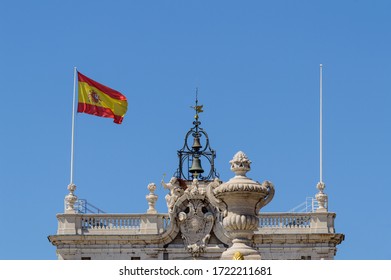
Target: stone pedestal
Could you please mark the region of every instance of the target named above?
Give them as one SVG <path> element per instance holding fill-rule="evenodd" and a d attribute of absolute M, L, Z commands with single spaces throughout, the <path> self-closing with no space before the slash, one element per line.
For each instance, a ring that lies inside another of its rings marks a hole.
<path fill-rule="evenodd" d="M 57 234 L 61 235 L 76 234 L 80 234 L 81 232 L 82 225 L 81 220 L 81 215 L 79 214 L 59 214 L 57 215 L 58 223 L 58 227 Z"/>
<path fill-rule="evenodd" d="M 146 214 L 142 216 L 141 215 L 140 228 L 140 234 L 157 234 L 161 233 L 159 231 L 162 227 L 163 229 L 163 220 L 158 215 L 150 214 Z"/>

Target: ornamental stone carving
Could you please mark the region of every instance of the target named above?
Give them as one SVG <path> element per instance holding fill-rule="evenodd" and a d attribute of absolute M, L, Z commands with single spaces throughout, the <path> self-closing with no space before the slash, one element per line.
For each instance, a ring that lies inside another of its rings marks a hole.
<path fill-rule="evenodd" d="M 166 188 L 170 190 L 170 192 L 166 197 L 167 205 L 169 209 L 170 224 L 167 233 L 167 238 L 171 238 L 172 241 L 179 233 L 185 245 L 186 252 L 187 250 L 194 259 L 198 258 L 205 252 L 215 223 L 214 208 L 207 199 L 205 191 L 205 184 L 201 185 L 197 178 L 195 178 L 191 181 L 182 181 L 174 177 L 166 185 L 162 180 L 162 185 Z"/>
<path fill-rule="evenodd" d="M 75 204 L 77 200 L 77 196 L 73 194 L 76 189 L 76 185 L 72 183 L 68 185 L 67 189 L 69 190 L 69 194 L 65 197 L 65 213 L 73 214 L 77 212 L 76 211 L 74 208 L 74 204 Z"/>
<path fill-rule="evenodd" d="M 166 204 L 167 202 L 168 211 L 169 213 L 173 211 L 173 208 L 178 198 L 183 195 L 184 192 L 179 183 L 178 178 L 174 177 L 172 177 L 167 185 L 162 179 L 161 183 L 165 189 L 167 189 L 171 192 L 165 196 Z"/>
<path fill-rule="evenodd" d="M 240 151 L 236 153 L 233 158 L 229 163 L 231 164 L 231 171 L 233 171 L 236 175 L 237 176 L 245 176 L 247 172 L 251 170 L 250 166 L 251 162 L 248 158 L 243 152 Z"/>
<path fill-rule="evenodd" d="M 155 205 L 158 198 L 158 196 L 154 193 L 156 189 L 156 185 L 154 183 L 150 183 L 147 187 L 150 192 L 147 196 L 146 194 L 146 199 L 148 202 L 149 207 L 147 211 L 148 214 L 156 214 L 157 212 L 156 208 L 155 210 Z"/>
<path fill-rule="evenodd" d="M 236 175 L 226 183 L 220 184 L 217 180 L 208 185 L 207 194 L 210 202 L 217 207 L 224 213 L 223 226 L 232 239 L 232 246 L 222 254 L 221 259 L 233 259 L 234 255 L 239 252 L 245 259 L 260 259 L 261 257 L 257 251 L 251 247 L 254 231 L 258 229 L 259 220 L 258 215 L 259 210 L 269 203 L 272 199 L 274 195 L 274 187 L 271 182 L 266 181 L 261 184 L 246 177 L 246 173 L 251 170 L 250 166 L 251 162 L 244 153 L 239 151 L 230 162 L 232 170 Z"/>
<path fill-rule="evenodd" d="M 317 189 L 320 191 L 315 195 L 316 200 L 317 199 L 319 206 L 319 208 L 315 211 L 320 212 L 327 212 L 327 202 L 328 198 L 327 194 L 324 193 L 325 185 L 323 182 L 319 182 L 317 185 Z"/>
<path fill-rule="evenodd" d="M 187 249 L 192 255 L 195 258 L 199 257 L 205 250 L 210 238 L 210 233 L 213 227 L 214 222 L 214 218 L 212 213 L 207 211 L 205 202 L 199 199 L 189 199 L 187 205 L 186 212 L 180 212 L 178 215 L 178 219 L 183 240 Z"/>

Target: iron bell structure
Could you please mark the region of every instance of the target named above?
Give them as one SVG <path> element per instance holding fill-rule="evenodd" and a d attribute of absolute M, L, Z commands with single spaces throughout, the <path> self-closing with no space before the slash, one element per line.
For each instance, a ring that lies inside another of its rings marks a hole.
<path fill-rule="evenodd" d="M 199 120 L 199 113 L 203 113 L 203 105 L 198 105 L 198 97 L 196 97 L 195 106 L 190 106 L 195 110 L 195 114 L 193 124 L 194 126 L 187 132 L 182 149 L 177 151 L 179 162 L 178 168 L 174 176 L 180 179 L 188 181 L 195 179 L 202 181 L 210 181 L 219 176 L 215 169 L 214 160 L 216 157 L 216 152 L 211 148 L 208 135 L 204 129 L 200 127 L 201 123 Z M 204 166 L 208 166 L 205 171 L 202 165 L 202 161 L 205 163 Z"/>

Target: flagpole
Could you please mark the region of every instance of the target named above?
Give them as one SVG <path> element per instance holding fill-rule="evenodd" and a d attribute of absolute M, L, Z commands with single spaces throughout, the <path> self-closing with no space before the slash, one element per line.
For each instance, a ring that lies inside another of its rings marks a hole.
<path fill-rule="evenodd" d="M 74 168 L 74 143 L 75 123 L 75 112 L 76 92 L 76 85 L 77 73 L 77 69 L 78 68 L 74 67 L 74 81 L 73 94 L 72 113 L 72 127 L 71 152 L 71 156 L 70 175 L 70 184 L 73 184 Z"/>
<path fill-rule="evenodd" d="M 319 181 L 317 185 L 317 189 L 320 191 L 315 195 L 315 197 L 318 202 L 318 207 L 315 212 L 327 212 L 328 210 L 328 195 L 324 193 L 325 185 L 323 181 L 323 103 L 322 82 L 322 69 L 323 65 L 321 63 L 320 65 L 320 100 L 319 104 L 320 108 L 320 123 L 319 136 L 320 134 L 319 147 L 320 160 L 319 169 L 320 177 Z"/>
<path fill-rule="evenodd" d="M 320 156 L 320 182 L 323 183 L 323 103 L 322 98 L 323 100 L 322 91 L 322 64 L 320 64 L 320 152 L 319 150 Z"/>

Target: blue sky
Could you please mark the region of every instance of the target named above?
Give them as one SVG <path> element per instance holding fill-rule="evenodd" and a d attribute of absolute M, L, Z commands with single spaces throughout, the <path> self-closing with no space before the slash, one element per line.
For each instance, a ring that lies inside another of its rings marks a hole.
<path fill-rule="evenodd" d="M 199 99 L 204 108 L 201 118 L 202 126 L 209 134 L 212 148 L 217 151 L 216 166 L 224 182 L 232 177 L 228 162 L 237 151 L 243 150 L 253 162 L 249 177 L 259 181 L 270 180 L 275 184 L 276 194 L 273 200 L 263 211 L 287 211 L 317 193 L 316 184 L 319 180 L 319 64 L 323 63 L 324 127 L 324 179 L 329 200 L 329 210 L 337 213 L 336 230 L 346 235 L 345 241 L 339 246 L 336 259 L 391 259 L 389 189 L 391 131 L 390 95 L 391 61 L 391 3 L 387 1 L 20 1 L 3 1 L 0 5 L 0 90 L 3 103 L 1 113 L 0 180 L 0 259 L 56 259 L 55 248 L 48 242 L 47 235 L 55 234 L 57 227 L 56 213 L 63 213 L 63 202 L 69 184 L 73 74 L 75 65 L 86 76 L 126 94 L 130 107 L 122 125 L 116 125 L 109 119 L 80 114 L 76 116 L 75 171 L 76 195 L 108 212 L 129 213 L 144 213 L 148 207 L 145 197 L 150 181 L 158 184 L 158 212 L 166 212 L 164 197 L 166 191 L 159 183 L 165 172 L 167 181 L 177 168 L 177 150 L 182 147 L 185 134 L 192 125 L 195 88 L 199 87 Z"/>

